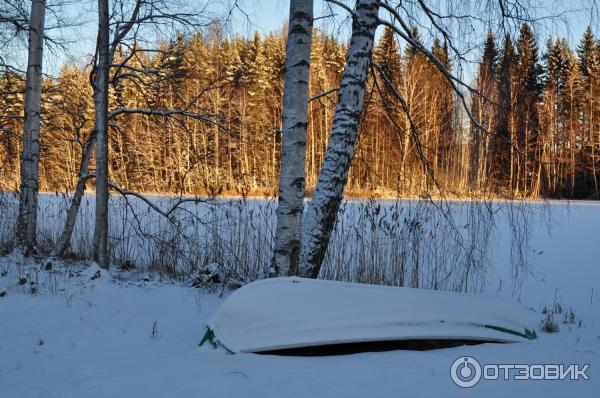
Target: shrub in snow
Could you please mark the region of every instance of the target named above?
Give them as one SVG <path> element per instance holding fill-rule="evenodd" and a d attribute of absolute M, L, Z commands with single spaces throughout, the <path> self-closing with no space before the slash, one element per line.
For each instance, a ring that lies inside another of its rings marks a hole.
<path fill-rule="evenodd" d="M 565 312 L 563 320 L 564 325 L 565 324 L 575 324 L 576 322 L 576 317 L 574 312 L 571 307 L 569 310 Z"/>
<path fill-rule="evenodd" d="M 136 268 L 136 265 L 134 261 L 128 260 L 124 260 L 120 265 L 120 269 L 124 271 L 128 271 L 133 270 Z"/>
<path fill-rule="evenodd" d="M 226 274 L 217 263 L 212 263 L 198 270 L 196 276 L 192 280 L 191 285 L 192 287 L 203 288 L 205 287 L 211 289 L 219 285 L 225 288 L 233 290 L 240 288 L 252 280 L 236 275 Z"/>
<path fill-rule="evenodd" d="M 567 325 L 572 325 L 577 324 L 580 328 L 583 321 L 578 320 L 572 307 L 565 311 L 563 310 L 563 306 L 559 303 L 554 303 L 551 309 L 544 307 L 542 312 L 545 316 L 540 325 L 540 330 L 549 333 L 554 333 L 560 331 L 560 323 Z"/>
<path fill-rule="evenodd" d="M 559 331 L 559 325 L 554 319 L 554 313 L 552 312 L 548 312 L 541 325 L 541 330 L 547 333 L 555 333 Z"/>
<path fill-rule="evenodd" d="M 219 268 L 218 264 L 214 263 L 210 263 L 205 267 L 198 270 L 197 276 L 192 280 L 192 287 L 200 287 L 204 286 L 208 284 L 218 284 L 223 282 L 224 278 L 224 274 Z"/>
<path fill-rule="evenodd" d="M 99 267 L 97 263 L 93 262 L 88 268 L 81 272 L 81 276 L 86 280 L 99 280 L 97 279 L 106 280 L 110 280 L 111 276 L 109 272 Z"/>

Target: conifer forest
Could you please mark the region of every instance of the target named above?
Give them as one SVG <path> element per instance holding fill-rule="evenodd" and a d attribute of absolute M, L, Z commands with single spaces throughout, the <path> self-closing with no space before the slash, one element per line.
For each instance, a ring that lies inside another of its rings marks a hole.
<path fill-rule="evenodd" d="M 401 48 L 390 28 L 386 28 L 374 47 L 358 141 L 345 191 L 350 196 L 411 197 L 442 193 L 454 197 L 492 196 L 502 198 L 597 198 L 599 190 L 600 157 L 600 45 L 589 27 L 575 49 L 565 39 L 553 38 L 539 44 L 530 25 L 524 22 L 517 36 L 496 37 L 490 31 L 481 46 L 483 52 L 464 98 L 468 113 L 443 73 L 424 55 L 409 44 Z M 110 71 L 109 110 L 109 179 L 124 189 L 152 193 L 275 195 L 278 180 L 282 125 L 281 119 L 286 39 L 285 30 L 247 37 L 225 35 L 217 25 L 205 33 L 178 35 L 160 43 L 157 50 L 145 51 L 134 44 L 117 46 Z M 43 77 L 42 128 L 39 186 L 42 191 L 71 192 L 77 187 L 81 162 L 94 128 L 94 111 L 90 67 L 66 63 L 55 77 Z M 315 186 L 325 154 L 348 44 L 315 28 L 311 53 L 306 162 L 306 184 L 309 192 Z M 25 75 L 7 68 L 0 74 L 0 189 L 18 191 Z M 453 63 L 443 38 L 434 38 L 429 50 L 452 71 Z M 403 101 L 390 92 L 387 78 L 396 87 Z M 91 156 L 89 171 L 92 176 L 96 164 Z M 413 36 L 421 40 L 416 27 Z"/>

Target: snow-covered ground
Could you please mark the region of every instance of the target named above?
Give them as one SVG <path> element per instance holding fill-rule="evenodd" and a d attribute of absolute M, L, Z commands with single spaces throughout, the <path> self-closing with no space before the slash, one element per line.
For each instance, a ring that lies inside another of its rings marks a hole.
<path fill-rule="evenodd" d="M 148 280 L 133 281 L 121 273 L 96 275 L 96 269 L 70 273 L 54 263 L 51 272 L 45 271 L 46 263 L 38 264 L 37 281 L 37 295 L 31 295 L 30 280 L 19 286 L 15 258 L 0 259 L 0 290 L 7 294 L 0 298 L 0 397 L 167 397 L 190 396 L 215 397 L 286 397 L 443 396 L 504 397 L 509 396 L 550 397 L 569 396 L 596 397 L 600 388 L 600 239 L 597 232 L 600 208 L 596 203 L 578 203 L 555 214 L 556 224 L 549 235 L 543 224 L 533 223 L 530 248 L 535 261 L 516 290 L 513 286 L 513 268 L 505 261 L 509 244 L 499 235 L 496 250 L 496 257 L 487 273 L 486 292 L 510 297 L 517 290 L 522 304 L 539 312 L 539 319 L 543 319 L 542 309 L 560 304 L 563 312 L 555 316 L 560 329 L 558 333 L 538 333 L 539 338 L 529 343 L 507 344 L 485 344 L 427 351 L 397 351 L 324 357 L 294 357 L 233 354 L 208 346 L 198 347 L 208 320 L 228 294 L 210 293 L 182 285 Z M 587 373 L 591 380 L 561 381 L 481 380 L 476 386 L 466 389 L 455 386 L 450 377 L 450 367 L 454 360 L 467 354 L 483 364 L 590 364 Z M 575 315 L 573 322 L 563 323 L 563 319 L 571 308 Z"/>

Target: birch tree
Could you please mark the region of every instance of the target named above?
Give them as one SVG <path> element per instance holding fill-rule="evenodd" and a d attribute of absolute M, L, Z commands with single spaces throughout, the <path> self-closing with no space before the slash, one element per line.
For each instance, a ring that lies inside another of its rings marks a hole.
<path fill-rule="evenodd" d="M 151 75 L 155 80 L 161 72 L 150 68 L 138 68 L 128 64 L 128 61 L 139 60 L 145 52 L 162 53 L 161 49 L 146 49 L 137 45 L 144 31 L 153 27 L 172 30 L 182 26 L 196 28 L 208 25 L 211 21 L 202 23 L 202 19 L 199 14 L 181 4 L 158 0 L 149 2 L 144 0 L 127 1 L 121 0 L 114 3 L 112 17 L 106 0 L 98 0 L 99 24 L 94 67 L 92 71 L 92 77 L 94 97 L 94 129 L 83 146 L 77 186 L 68 211 L 64 229 L 53 254 L 64 255 L 69 245 L 87 180 L 93 177 L 96 179 L 96 215 L 93 244 L 94 260 L 103 268 L 109 268 L 108 248 L 109 202 L 109 188 L 116 186 L 109 181 L 109 127 L 111 120 L 120 114 L 145 114 L 166 117 L 177 115 L 208 119 L 214 121 L 208 117 L 184 110 L 125 109 L 109 113 L 109 83 L 115 85 L 121 79 L 131 80 L 139 88 L 147 85 L 146 78 Z M 94 145 L 96 145 L 96 174 L 87 173 Z M 115 64 L 115 55 L 122 46 L 130 50 L 126 58 Z M 112 67 L 115 71 L 115 76 L 111 79 L 110 72 Z M 115 26 L 112 38 L 110 27 Z M 177 11 L 171 9 L 179 7 Z"/>
<path fill-rule="evenodd" d="M 28 46 L 28 61 L 27 65 L 24 114 L 23 147 L 21 158 L 21 173 L 19 211 L 17 221 L 17 241 L 23 253 L 27 255 L 36 252 L 37 215 L 39 182 L 40 136 L 40 128 L 43 50 L 46 0 L 32 0 Z"/>
<path fill-rule="evenodd" d="M 297 273 L 300 250 L 301 229 L 305 191 L 305 175 L 306 135 L 308 123 L 308 97 L 313 17 L 313 0 L 308 0 L 290 1 L 290 9 L 285 71 L 283 110 L 283 132 L 281 154 L 277 216 L 277 223 L 272 264 L 270 272 L 271 276 L 283 276 Z"/>
<path fill-rule="evenodd" d="M 95 128 L 97 144 L 96 149 L 96 202 L 94 240 L 94 260 L 103 268 L 109 269 L 108 251 L 108 204 L 109 196 L 108 173 L 108 90 L 110 62 L 109 57 L 109 15 L 108 0 L 98 0 L 98 12 L 99 20 L 94 85 Z"/>
<path fill-rule="evenodd" d="M 358 137 L 358 127 L 362 112 L 365 89 L 373 48 L 375 31 L 378 25 L 378 14 L 381 3 L 377 0 L 358 0 L 353 14 L 352 33 L 345 67 L 339 91 L 339 97 L 333 120 L 333 125 L 323 164 L 313 196 L 308 206 L 303 227 L 300 263 L 300 275 L 317 277 L 326 252 L 342 197 L 354 151 L 354 147 Z"/>
<path fill-rule="evenodd" d="M 451 5 L 445 14 L 425 0 L 418 0 L 412 7 L 407 7 L 401 2 L 357 0 L 355 10 L 350 10 L 342 1 L 328 0 L 329 3 L 338 5 L 351 13 L 353 18 L 352 33 L 347 60 L 340 89 L 330 138 L 318 182 L 304 219 L 300 263 L 300 274 L 317 278 L 326 252 L 346 183 L 358 134 L 358 125 L 363 113 L 363 100 L 373 45 L 373 39 L 376 28 L 380 24 L 388 27 L 408 44 L 413 51 L 422 55 L 429 60 L 447 82 L 449 88 L 454 92 L 466 115 L 480 130 L 490 133 L 470 111 L 463 90 L 482 95 L 454 74 L 449 67 L 449 50 L 459 59 L 464 59 L 464 52 L 457 46 L 449 29 L 451 20 L 477 21 L 476 14 L 469 15 L 470 9 L 490 5 L 466 2 L 456 6 Z M 405 133 L 414 137 L 421 162 L 428 178 L 432 178 L 437 187 L 441 188 L 434 176 L 435 168 L 426 153 L 428 138 L 423 142 L 419 136 L 418 126 L 414 123 L 409 106 L 398 89 L 378 66 L 379 73 L 385 82 L 388 89 L 401 104 L 408 123 Z M 429 50 L 418 40 L 415 24 L 421 17 L 431 25 L 430 32 L 434 37 L 439 33 L 445 42 L 444 51 Z M 528 11 L 520 6 L 508 8 L 503 0 L 498 4 L 499 20 L 503 28 L 506 22 L 530 18 Z M 379 19 L 378 14 L 380 7 L 391 19 Z M 465 36 L 462 21 L 458 28 L 461 36 Z"/>

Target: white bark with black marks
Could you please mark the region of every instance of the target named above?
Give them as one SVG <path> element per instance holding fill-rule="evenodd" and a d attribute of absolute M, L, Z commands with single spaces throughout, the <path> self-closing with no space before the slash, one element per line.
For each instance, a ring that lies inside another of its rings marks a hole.
<path fill-rule="evenodd" d="M 365 87 L 371 60 L 375 32 L 378 25 L 378 13 L 380 6 L 379 0 L 357 0 L 353 17 L 352 32 L 348 55 L 339 91 L 339 99 L 335 111 L 331 133 L 317 185 L 307 209 L 303 227 L 301 256 L 299 273 L 303 276 L 317 278 L 327 249 L 345 187 L 358 135 L 358 125 L 362 115 Z"/>
<path fill-rule="evenodd" d="M 297 274 L 300 251 L 301 228 L 305 193 L 305 172 L 306 136 L 308 121 L 308 96 L 313 19 L 313 0 L 298 0 L 290 2 L 289 26 L 286 55 L 283 107 L 283 131 L 281 151 L 280 174 L 277 214 L 277 222 L 272 263 L 269 273 L 270 276 L 286 276 L 290 274 Z"/>
<path fill-rule="evenodd" d="M 58 257 L 64 257 L 69 248 L 77 217 L 88 179 L 88 169 L 96 139 L 96 133 L 94 131 L 87 141 L 83 149 L 80 165 L 77 185 L 68 210 L 63 231 L 52 255 Z"/>
<path fill-rule="evenodd" d="M 43 47 L 46 0 L 32 0 L 31 14 L 28 44 L 28 61 L 26 75 L 26 82 L 24 112 L 24 122 L 23 145 L 21 157 L 21 176 L 19 210 L 16 227 L 17 235 L 17 244 L 25 255 L 36 253 L 37 215 L 39 183 L 40 129 Z"/>
<path fill-rule="evenodd" d="M 110 59 L 109 54 L 109 13 L 108 0 L 98 0 L 98 6 L 99 22 L 95 70 L 94 87 L 95 125 L 97 139 L 96 150 L 96 205 L 94 239 L 94 259 L 101 268 L 109 269 L 108 246 L 108 208 L 109 194 L 108 171 L 108 92 Z"/>

